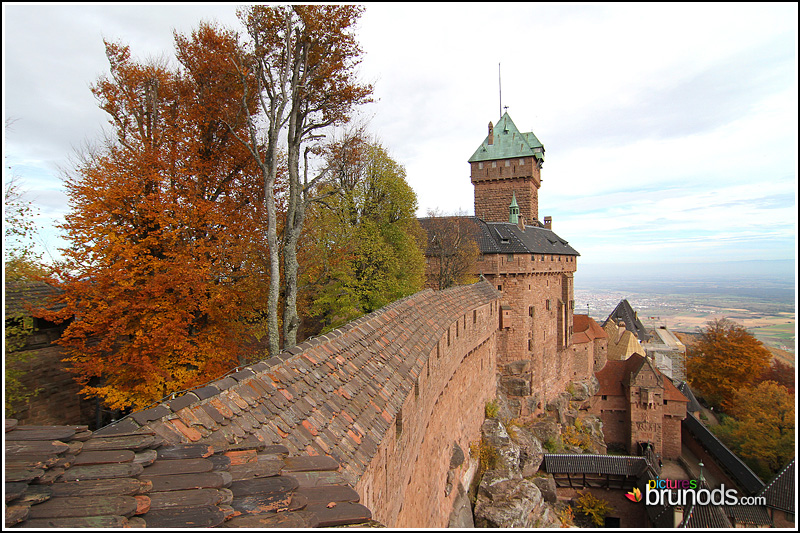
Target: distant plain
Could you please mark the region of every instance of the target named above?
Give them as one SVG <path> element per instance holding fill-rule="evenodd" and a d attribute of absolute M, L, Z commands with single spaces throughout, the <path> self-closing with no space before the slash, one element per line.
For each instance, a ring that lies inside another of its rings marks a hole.
<path fill-rule="evenodd" d="M 653 272 L 650 277 L 644 269 L 633 273 L 614 272 L 610 269 L 588 269 L 588 274 L 582 275 L 580 265 L 575 277 L 575 313 L 587 313 L 602 324 L 621 299 L 627 299 L 646 327 L 663 326 L 677 332 L 696 333 L 708 323 L 717 319 L 726 318 L 742 325 L 769 348 L 781 360 L 794 364 L 796 349 L 796 289 L 794 272 L 788 276 L 785 270 L 766 276 L 757 269 L 740 272 L 729 272 L 711 277 L 714 268 L 700 268 L 669 272 Z"/>

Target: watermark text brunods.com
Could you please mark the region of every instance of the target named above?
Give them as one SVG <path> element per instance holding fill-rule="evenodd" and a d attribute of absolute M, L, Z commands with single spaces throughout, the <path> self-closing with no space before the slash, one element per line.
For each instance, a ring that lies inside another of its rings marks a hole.
<path fill-rule="evenodd" d="M 659 479 L 649 479 L 647 486 L 644 500 L 647 505 L 674 505 L 678 506 L 697 505 L 757 505 L 762 506 L 766 505 L 766 498 L 762 496 L 739 497 L 736 489 L 726 489 L 723 484 L 719 488 L 711 489 L 706 486 L 702 486 L 700 480 L 692 479 Z M 642 493 L 637 487 L 626 495 L 631 501 L 638 502 L 642 500 Z"/>

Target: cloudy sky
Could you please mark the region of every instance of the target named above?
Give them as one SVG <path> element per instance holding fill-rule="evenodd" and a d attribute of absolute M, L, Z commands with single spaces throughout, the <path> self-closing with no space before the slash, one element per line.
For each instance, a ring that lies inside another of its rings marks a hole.
<path fill-rule="evenodd" d="M 607 4 L 368 4 L 357 33 L 365 54 L 359 71 L 364 81 L 374 83 L 376 102 L 362 110 L 371 130 L 407 170 L 409 182 L 417 193 L 420 216 L 432 207 L 447 212 L 474 210 L 467 160 L 486 136 L 487 124 L 500 116 L 499 65 L 502 76 L 502 102 L 521 131 L 533 131 L 547 149 L 538 213 L 552 216 L 554 230 L 580 252 L 582 264 L 631 263 L 695 263 L 762 259 L 789 260 L 796 258 L 797 212 L 797 4 Z M 52 226 L 69 207 L 59 178 L 78 148 L 99 138 L 106 122 L 88 86 L 108 70 L 102 38 L 127 42 L 137 57 L 172 56 L 172 30 L 187 34 L 202 20 L 215 21 L 241 31 L 234 4 L 35 5 L 3 3 L 3 94 L 5 179 L 10 167 L 41 211 L 38 221 L 43 243 L 54 256 L 63 245 Z"/>

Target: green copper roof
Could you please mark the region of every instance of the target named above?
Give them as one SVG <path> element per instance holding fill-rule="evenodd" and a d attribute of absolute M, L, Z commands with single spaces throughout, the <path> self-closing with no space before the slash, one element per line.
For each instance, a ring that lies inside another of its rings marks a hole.
<path fill-rule="evenodd" d="M 544 160 L 544 147 L 535 135 L 531 132 L 521 133 L 506 112 L 493 128 L 493 142 L 490 146 L 488 135 L 481 145 L 468 161 L 474 162 L 533 156 L 540 160 Z"/>

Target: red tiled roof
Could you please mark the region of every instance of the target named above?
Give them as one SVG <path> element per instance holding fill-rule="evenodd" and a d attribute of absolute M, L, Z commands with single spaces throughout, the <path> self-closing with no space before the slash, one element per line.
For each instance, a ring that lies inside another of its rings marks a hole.
<path fill-rule="evenodd" d="M 628 359 L 620 361 L 607 361 L 606 365 L 596 374 L 599 384 L 597 395 L 616 396 L 624 396 L 625 394 L 622 384 L 630 379 L 631 374 L 638 372 L 645 363 L 645 357 L 636 353 L 631 355 Z M 670 379 L 663 379 L 664 396 L 664 400 L 688 402 L 689 401 L 672 383 Z M 655 371 L 661 373 L 654 366 Z"/>
<path fill-rule="evenodd" d="M 574 333 L 573 338 L 573 343 L 580 344 L 590 342 L 597 339 L 607 338 L 607 334 L 592 318 L 587 315 L 575 314 L 573 317 L 573 329 Z"/>
<path fill-rule="evenodd" d="M 473 308 L 498 300 L 498 293 L 486 282 L 436 292 L 428 290 L 399 301 L 336 330 L 149 409 L 133 413 L 121 421 L 93 433 L 85 427 L 35 427 L 6 422 L 6 525 L 25 527 L 121 527 L 125 525 L 156 527 L 212 527 L 223 523 L 230 527 L 297 527 L 342 525 L 368 521 L 371 512 L 359 504 L 353 487 L 366 468 L 437 343 L 449 326 Z"/>

